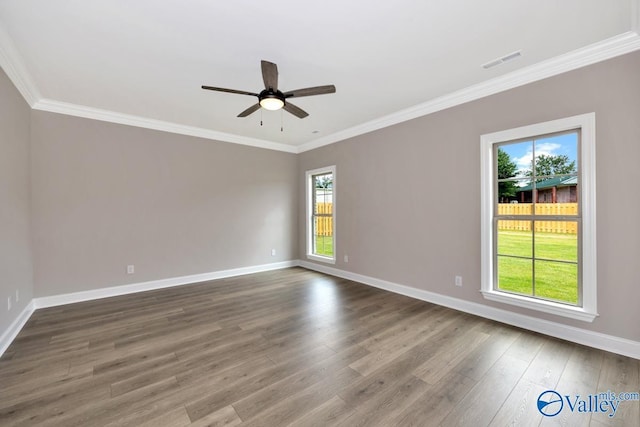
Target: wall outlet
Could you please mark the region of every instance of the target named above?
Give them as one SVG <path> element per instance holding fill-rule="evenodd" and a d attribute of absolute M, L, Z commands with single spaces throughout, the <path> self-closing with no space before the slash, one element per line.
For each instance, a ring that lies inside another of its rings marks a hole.
<path fill-rule="evenodd" d="M 15 301 L 18 302 L 19 302 L 19 291 L 20 290 L 16 289 L 15 294 Z"/>
<path fill-rule="evenodd" d="M 462 276 L 455 276 L 455 286 L 460 287 L 464 286 L 463 285 L 462 280 Z"/>
<path fill-rule="evenodd" d="M 12 305 L 11 296 L 9 296 L 7 300 L 7 310 L 10 311 L 12 307 Z"/>
<path fill-rule="evenodd" d="M 345 254 L 344 257 L 344 263 L 348 263 L 348 255 Z"/>
<path fill-rule="evenodd" d="M 276 249 L 271 249 L 271 256 L 276 256 Z"/>
<path fill-rule="evenodd" d="M 135 266 L 133 265 L 128 265 L 127 268 L 127 274 L 134 274 L 135 272 Z"/>

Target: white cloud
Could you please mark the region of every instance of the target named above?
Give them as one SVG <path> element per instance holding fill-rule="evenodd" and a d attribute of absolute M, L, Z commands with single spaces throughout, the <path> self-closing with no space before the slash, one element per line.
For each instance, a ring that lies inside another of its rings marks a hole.
<path fill-rule="evenodd" d="M 543 154 L 546 155 L 557 155 L 557 151 L 563 146 L 561 144 L 550 142 L 545 142 L 536 144 L 536 157 Z M 530 170 L 531 166 L 532 156 L 532 152 L 530 149 L 526 154 L 520 157 L 513 159 L 516 163 L 518 167 L 519 172 L 527 170 Z"/>

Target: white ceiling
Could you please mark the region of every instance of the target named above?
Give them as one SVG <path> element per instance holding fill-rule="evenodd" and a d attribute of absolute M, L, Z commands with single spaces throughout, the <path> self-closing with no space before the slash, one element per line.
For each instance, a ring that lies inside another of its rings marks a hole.
<path fill-rule="evenodd" d="M 0 0 L 0 64 L 34 108 L 138 125 L 295 152 L 394 123 L 490 93 L 640 48 L 637 0 L 430 0 L 362 1 L 236 0 L 231 1 L 193 0 Z M 262 58 L 278 64 L 282 91 L 334 83 L 338 93 L 297 99 L 293 102 L 311 115 L 301 120 L 287 113 L 266 111 L 254 113 L 246 119 L 235 116 L 257 101 L 252 97 L 201 90 L 202 84 L 258 92 L 263 88 L 260 67 Z M 481 64 L 521 49 L 523 57 L 490 69 L 482 69 Z"/>

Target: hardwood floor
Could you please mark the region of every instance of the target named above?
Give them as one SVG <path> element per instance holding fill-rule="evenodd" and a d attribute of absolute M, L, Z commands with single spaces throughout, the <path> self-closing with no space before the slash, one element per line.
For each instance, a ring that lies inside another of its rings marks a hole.
<path fill-rule="evenodd" d="M 0 361 L 0 425 L 5 426 L 297 426 L 564 425 L 640 425 L 639 401 L 621 402 L 614 417 L 601 413 L 573 413 L 566 407 L 555 417 L 543 417 L 535 406 L 539 395 L 549 389 L 568 395 L 586 395 L 601 392 L 637 392 L 640 387 L 640 361 L 550 338 L 367 286 L 298 268 L 269 272 L 46 309 L 37 310 Z"/>

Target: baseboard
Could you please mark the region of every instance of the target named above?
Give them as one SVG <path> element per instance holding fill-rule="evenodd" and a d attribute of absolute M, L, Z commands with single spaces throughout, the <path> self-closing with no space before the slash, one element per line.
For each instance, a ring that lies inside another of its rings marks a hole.
<path fill-rule="evenodd" d="M 300 260 L 295 260 L 212 272 L 119 286 L 46 297 L 34 298 L 0 337 L 0 357 L 4 353 L 36 309 L 61 305 L 175 286 L 187 285 L 199 282 L 299 266 L 308 269 L 351 280 L 399 294 L 429 302 L 522 328 L 569 341 L 630 357 L 640 360 L 640 342 L 587 330 L 532 317 L 415 288 L 331 267 Z"/>
<path fill-rule="evenodd" d="M 302 260 L 297 264 L 304 268 L 347 279 L 399 294 L 450 308 L 525 329 L 595 348 L 630 357 L 640 360 L 640 342 L 574 327 L 505 310 L 459 299 L 359 274 Z"/>
<path fill-rule="evenodd" d="M 8 348 L 13 341 L 31 316 L 35 309 L 34 301 L 32 299 L 18 316 L 11 324 L 7 330 L 0 336 L 0 358 Z"/>
<path fill-rule="evenodd" d="M 138 283 L 86 291 L 36 298 L 32 299 L 10 326 L 0 337 L 0 358 L 5 352 L 36 309 L 56 306 L 104 298 L 176 286 L 186 285 L 213 280 L 292 267 L 300 265 L 298 260 L 288 261 L 231 269 L 207 273 L 184 276 Z"/>
<path fill-rule="evenodd" d="M 80 302 L 99 299 L 164 288 L 178 286 L 219 279 L 243 275 L 274 270 L 297 266 L 299 261 L 288 261 L 224 270 L 213 272 L 156 280 L 144 282 L 85 291 L 42 297 L 34 298 L 35 309 L 44 308 Z"/>

